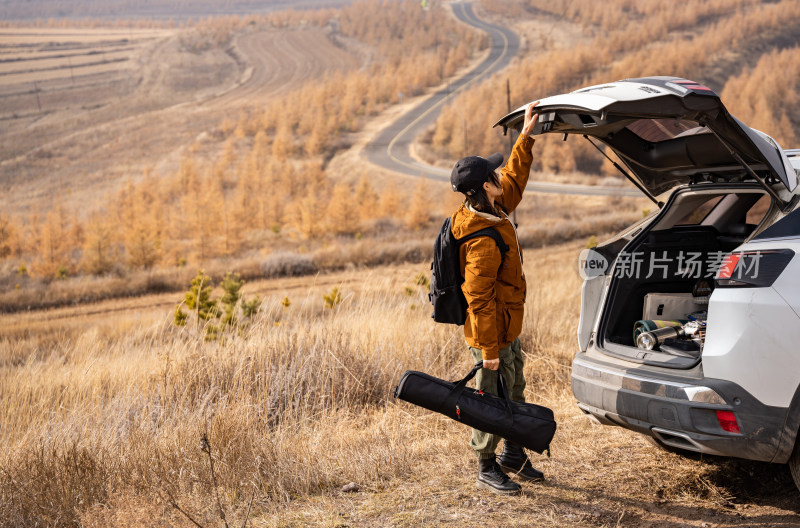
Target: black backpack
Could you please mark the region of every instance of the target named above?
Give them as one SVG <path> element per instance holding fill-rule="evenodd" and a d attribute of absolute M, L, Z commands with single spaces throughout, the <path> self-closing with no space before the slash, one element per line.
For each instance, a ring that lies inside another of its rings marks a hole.
<path fill-rule="evenodd" d="M 464 281 L 460 271 L 459 247 L 468 240 L 483 236 L 491 237 L 496 243 L 501 253 L 501 268 L 505 259 L 505 255 L 509 248 L 497 230 L 491 227 L 485 228 L 458 239 L 453 236 L 451 229 L 451 218 L 447 217 L 444 222 L 434 243 L 433 260 L 431 266 L 432 274 L 430 284 L 429 300 L 433 305 L 433 312 L 432 317 L 436 322 L 443 323 L 461 325 L 465 323 L 468 304 L 461 288 Z"/>

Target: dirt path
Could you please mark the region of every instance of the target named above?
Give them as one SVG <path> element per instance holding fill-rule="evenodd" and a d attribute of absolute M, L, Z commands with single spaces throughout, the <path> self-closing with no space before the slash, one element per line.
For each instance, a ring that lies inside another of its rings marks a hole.
<path fill-rule="evenodd" d="M 321 29 L 304 29 L 293 31 L 273 31 L 241 34 L 236 38 L 233 48 L 237 56 L 242 58 L 246 65 L 241 85 L 204 103 L 201 108 L 230 108 L 239 105 L 252 105 L 274 96 L 282 94 L 312 79 L 321 77 L 323 73 L 334 71 L 345 71 L 358 67 L 358 60 L 352 55 L 333 45 Z"/>
<path fill-rule="evenodd" d="M 409 111 L 403 113 L 364 147 L 364 157 L 374 164 L 397 173 L 443 181 L 449 181 L 450 170 L 431 166 L 416 160 L 411 154 L 409 149 L 415 138 L 434 123 L 438 117 L 444 105 L 452 100 L 453 96 L 473 85 L 478 81 L 504 69 L 517 54 L 520 42 L 517 34 L 504 26 L 497 26 L 486 23 L 474 14 L 471 2 L 453 2 L 451 6 L 455 17 L 462 23 L 482 30 L 488 35 L 491 41 L 489 53 L 484 60 L 464 74 L 449 80 L 447 84 Z"/>
<path fill-rule="evenodd" d="M 37 334 L 48 335 L 76 335 L 89 328 L 97 326 L 125 326 L 157 321 L 170 322 L 175 306 L 183 300 L 183 292 L 171 292 L 108 300 L 52 309 L 26 311 L 0 315 L 0 339 L 36 338 Z M 389 277 L 409 281 L 426 266 L 417 264 L 399 264 L 361 273 L 350 271 L 323 273 L 311 276 L 291 277 L 258 280 L 246 283 L 242 293 L 248 298 L 257 295 L 266 302 L 279 302 L 285 295 L 295 301 L 308 297 L 322 298 L 322 294 L 336 287 L 345 292 L 363 288 L 366 274 L 375 273 L 384 278 Z"/>

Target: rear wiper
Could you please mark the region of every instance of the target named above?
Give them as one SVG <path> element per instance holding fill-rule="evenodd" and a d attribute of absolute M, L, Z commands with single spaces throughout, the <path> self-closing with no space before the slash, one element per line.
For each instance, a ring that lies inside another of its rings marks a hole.
<path fill-rule="evenodd" d="M 593 141 L 586 135 L 582 136 L 591 144 L 607 159 L 612 163 L 614 167 L 630 181 L 643 193 L 660 208 L 663 208 L 664 203 L 657 200 L 653 195 L 628 173 L 617 163 L 613 160 Z"/>

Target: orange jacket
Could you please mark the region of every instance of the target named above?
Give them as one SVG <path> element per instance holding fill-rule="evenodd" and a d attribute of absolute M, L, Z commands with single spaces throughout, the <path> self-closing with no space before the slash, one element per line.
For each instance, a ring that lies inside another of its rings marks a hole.
<path fill-rule="evenodd" d="M 483 359 L 496 359 L 500 348 L 507 346 L 521 334 L 526 292 L 526 283 L 522 267 L 522 255 L 514 225 L 506 215 L 500 218 L 473 211 L 464 204 L 451 217 L 452 233 L 457 239 L 487 227 L 495 227 L 509 247 L 501 270 L 501 253 L 494 240 L 489 237 L 479 237 L 468 241 L 460 247 L 460 265 L 465 281 L 461 287 L 469 304 L 464 328 L 465 337 L 469 346 L 481 349 Z M 504 206 L 508 213 L 512 212 L 519 203 L 528 180 L 532 159 L 531 151 L 534 140 L 528 136 L 520 135 L 515 144 L 511 156 L 501 172 L 503 194 L 496 202 Z"/>

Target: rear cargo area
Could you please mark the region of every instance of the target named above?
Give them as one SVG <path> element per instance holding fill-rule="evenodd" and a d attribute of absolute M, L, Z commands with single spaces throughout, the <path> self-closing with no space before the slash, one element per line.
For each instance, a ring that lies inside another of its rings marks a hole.
<path fill-rule="evenodd" d="M 712 190 L 688 190 L 677 193 L 650 227 L 631 241 L 617 257 L 599 331 L 602 349 L 612 355 L 641 360 L 646 363 L 665 362 L 676 368 L 689 368 L 699 361 L 704 337 L 709 297 L 713 291 L 714 277 L 725 257 L 753 234 L 765 217 L 771 206 L 770 198 L 758 189 L 719 188 Z M 638 338 L 648 331 L 647 337 Z M 685 359 L 678 361 L 673 356 Z"/>

